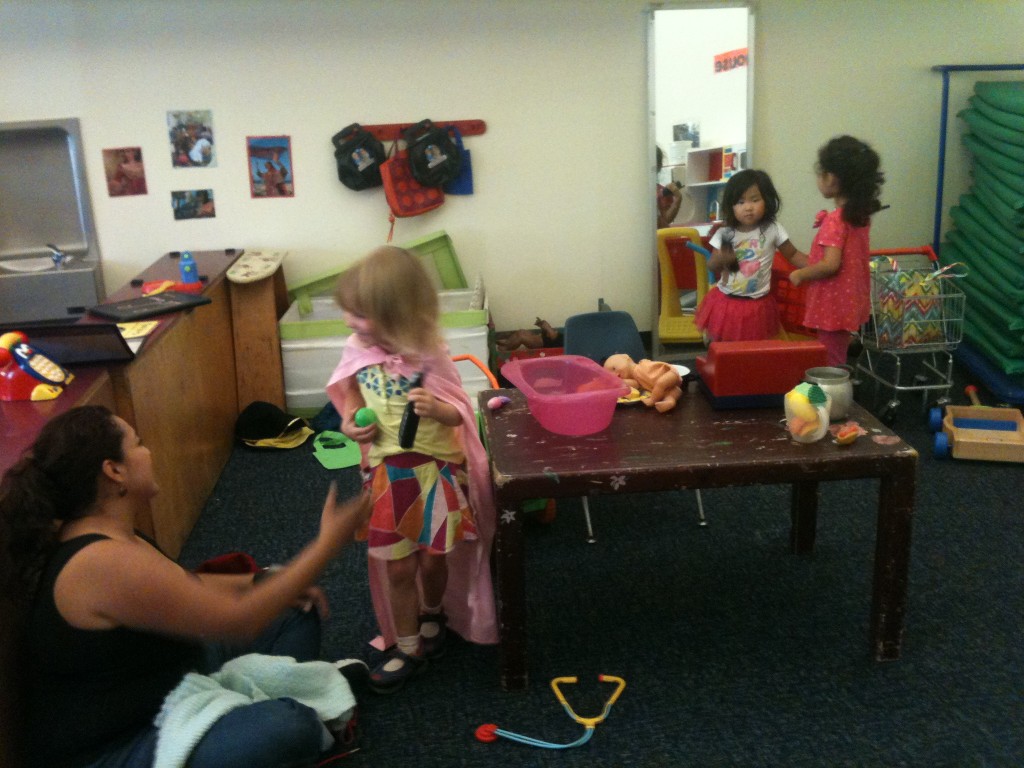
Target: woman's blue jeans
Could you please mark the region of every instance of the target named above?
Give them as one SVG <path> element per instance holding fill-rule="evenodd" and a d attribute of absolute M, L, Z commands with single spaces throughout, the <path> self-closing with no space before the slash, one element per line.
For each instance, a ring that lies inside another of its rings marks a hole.
<path fill-rule="evenodd" d="M 260 702 L 230 711 L 217 721 L 195 748 L 187 764 L 188 768 L 303 768 L 314 765 L 322 748 L 324 728 L 314 710 L 291 699 L 284 698 Z M 256 642 L 245 647 L 217 643 L 206 648 L 204 672 L 212 672 L 232 658 L 248 653 L 260 653 L 291 656 L 302 662 L 319 659 L 321 630 L 319 616 L 315 609 L 308 612 L 291 610 L 278 619 Z M 90 764 L 88 768 L 152 768 L 158 735 L 156 727 L 150 727 L 110 750 L 100 759 Z"/>

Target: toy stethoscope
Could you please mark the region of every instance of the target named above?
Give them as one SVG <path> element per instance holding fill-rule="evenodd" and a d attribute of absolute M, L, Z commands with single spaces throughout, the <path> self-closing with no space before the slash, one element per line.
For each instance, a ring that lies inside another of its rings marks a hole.
<path fill-rule="evenodd" d="M 585 726 L 585 731 L 577 740 L 566 744 L 552 743 L 501 729 L 493 724 L 483 724 L 477 728 L 475 734 L 477 739 L 482 742 L 492 742 L 501 737 L 527 745 L 551 749 L 567 749 L 585 744 L 593 735 L 597 724 L 606 718 L 612 706 L 624 689 L 626 683 L 622 678 L 610 675 L 598 674 L 598 681 L 615 683 L 617 687 L 608 698 L 600 715 L 593 717 L 582 717 L 574 711 L 559 688 L 561 683 L 574 684 L 578 682 L 577 676 L 554 678 L 551 682 L 552 689 L 565 710 L 575 721 Z"/>

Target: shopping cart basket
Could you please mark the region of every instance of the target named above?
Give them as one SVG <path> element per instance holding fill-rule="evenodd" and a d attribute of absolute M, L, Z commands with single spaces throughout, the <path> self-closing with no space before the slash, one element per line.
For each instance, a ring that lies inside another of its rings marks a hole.
<path fill-rule="evenodd" d="M 854 369 L 882 386 L 891 389 L 891 397 L 879 413 L 883 422 L 891 425 L 895 420 L 901 392 L 921 392 L 923 411 L 929 406 L 929 393 L 940 393 L 933 399 L 938 405 L 948 401 L 948 392 L 952 385 L 953 353 L 962 338 L 965 303 L 965 295 L 952 278 L 963 276 L 962 265 L 952 265 L 936 270 L 937 260 L 928 246 L 920 249 L 906 249 L 873 252 L 871 264 L 871 316 L 859 333 L 863 347 Z M 904 371 L 903 358 L 914 355 Z"/>

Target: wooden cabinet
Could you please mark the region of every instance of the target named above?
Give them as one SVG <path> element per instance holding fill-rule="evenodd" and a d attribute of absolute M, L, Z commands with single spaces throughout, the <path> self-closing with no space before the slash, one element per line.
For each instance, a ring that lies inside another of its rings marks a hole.
<path fill-rule="evenodd" d="M 234 425 L 238 412 L 231 314 L 227 282 L 220 281 L 205 291 L 212 303 L 179 314 L 162 335 L 147 341 L 141 353 L 133 363 L 111 370 L 119 414 L 131 423 L 153 454 L 154 473 L 161 492 L 152 501 L 150 519 L 137 520 L 140 529 L 153 536 L 161 548 L 171 557 L 176 557 L 200 513 L 232 450 Z"/>
<path fill-rule="evenodd" d="M 158 326 L 146 338 L 134 361 L 123 365 L 74 369 L 75 379 L 58 399 L 42 402 L 0 402 L 0 474 L 14 464 L 49 419 L 77 405 L 103 404 L 132 424 L 153 453 L 154 473 L 160 489 L 147 516 L 137 521 L 139 528 L 152 536 L 169 556 L 177 557 L 234 447 L 234 427 L 240 408 L 257 398 L 284 406 L 284 390 L 277 322 L 287 302 L 282 269 L 262 282 L 240 285 L 229 283 L 224 275 L 241 250 L 194 252 L 199 273 L 206 278 L 204 293 L 212 303 L 157 318 Z M 14 643 L 18 616 L 5 595 L 0 594 L 0 692 L 0 768 L 20 768 L 17 744 L 22 706 L 17 692 L 19 685 Z M 137 277 L 136 286 L 127 286 L 108 297 L 111 302 L 141 295 L 141 282 L 178 279 L 177 258 L 168 253 Z"/>

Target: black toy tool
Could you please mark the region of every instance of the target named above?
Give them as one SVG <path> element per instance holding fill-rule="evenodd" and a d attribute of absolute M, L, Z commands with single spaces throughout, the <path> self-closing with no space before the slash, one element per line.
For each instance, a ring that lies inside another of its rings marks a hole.
<path fill-rule="evenodd" d="M 411 449 L 414 444 L 420 418 L 415 412 L 414 407 L 414 403 L 409 402 L 406 406 L 399 428 L 399 445 L 404 449 Z M 421 371 L 413 379 L 410 386 L 410 390 L 421 387 L 423 381 L 424 375 Z"/>

